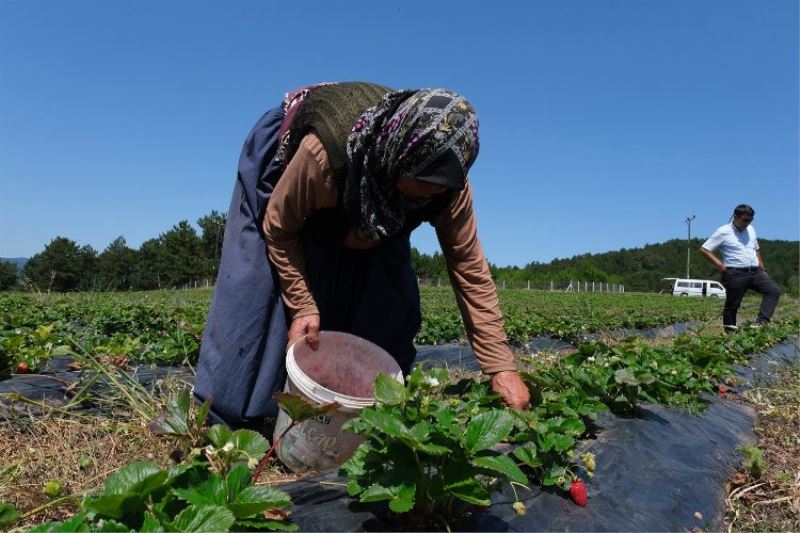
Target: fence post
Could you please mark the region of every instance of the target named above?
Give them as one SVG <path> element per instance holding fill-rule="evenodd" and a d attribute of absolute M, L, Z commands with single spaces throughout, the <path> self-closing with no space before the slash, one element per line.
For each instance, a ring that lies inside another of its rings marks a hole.
<path fill-rule="evenodd" d="M 550 283 L 550 290 L 552 293 L 553 289 L 553 280 L 551 280 Z"/>
<path fill-rule="evenodd" d="M 530 280 L 528 280 L 527 283 L 527 289 L 530 290 Z"/>

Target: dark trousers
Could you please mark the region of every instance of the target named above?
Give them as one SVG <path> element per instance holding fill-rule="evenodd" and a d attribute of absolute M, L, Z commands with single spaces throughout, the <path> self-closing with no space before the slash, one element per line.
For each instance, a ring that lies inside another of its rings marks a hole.
<path fill-rule="evenodd" d="M 726 290 L 727 295 L 723 313 L 723 325 L 736 325 L 736 318 L 738 309 L 747 290 L 751 289 L 763 295 L 757 322 L 769 322 L 773 314 L 782 292 L 763 269 L 739 269 L 729 268 L 723 273 L 722 283 Z"/>

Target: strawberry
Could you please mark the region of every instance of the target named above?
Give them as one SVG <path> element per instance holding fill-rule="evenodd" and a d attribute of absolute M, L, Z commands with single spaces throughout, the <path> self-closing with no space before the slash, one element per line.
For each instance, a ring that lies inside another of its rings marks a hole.
<path fill-rule="evenodd" d="M 728 392 L 726 386 L 722 384 L 720 384 L 718 388 L 718 391 L 720 395 L 724 395 Z"/>
<path fill-rule="evenodd" d="M 25 374 L 29 373 L 29 367 L 27 363 L 23 362 L 22 362 L 17 365 L 17 373 L 21 374 Z"/>
<path fill-rule="evenodd" d="M 582 506 L 586 506 L 587 502 L 587 490 L 584 481 L 578 479 L 572 480 L 569 490 L 570 494 L 573 500 L 577 505 Z"/>

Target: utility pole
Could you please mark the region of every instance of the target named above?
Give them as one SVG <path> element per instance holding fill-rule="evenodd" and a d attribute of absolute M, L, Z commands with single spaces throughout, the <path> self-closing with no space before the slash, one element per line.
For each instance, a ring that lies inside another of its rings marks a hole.
<path fill-rule="evenodd" d="M 697 217 L 694 215 L 686 218 L 685 222 L 688 228 L 687 247 L 687 252 L 686 275 L 686 279 L 690 278 L 690 261 L 691 239 L 691 222 Z"/>

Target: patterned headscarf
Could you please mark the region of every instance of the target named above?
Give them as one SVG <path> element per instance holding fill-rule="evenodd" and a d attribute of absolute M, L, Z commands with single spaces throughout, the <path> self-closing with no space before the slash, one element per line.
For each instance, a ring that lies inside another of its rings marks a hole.
<path fill-rule="evenodd" d="M 463 189 L 466 183 L 467 172 L 477 156 L 479 146 L 477 117 L 470 103 L 460 95 L 446 89 L 424 89 L 416 91 L 406 90 L 386 94 L 378 105 L 369 109 L 357 120 L 347 141 L 348 172 L 344 182 L 343 198 L 344 207 L 356 221 L 359 237 L 370 240 L 378 240 L 396 234 L 404 225 L 407 212 L 424 206 L 428 201 L 403 198 L 394 186 L 398 177 L 405 176 L 457 190 Z"/>

